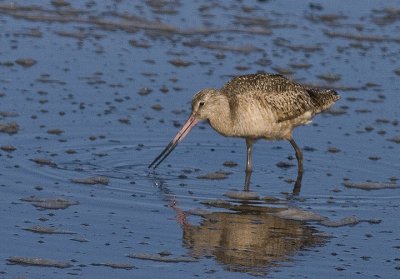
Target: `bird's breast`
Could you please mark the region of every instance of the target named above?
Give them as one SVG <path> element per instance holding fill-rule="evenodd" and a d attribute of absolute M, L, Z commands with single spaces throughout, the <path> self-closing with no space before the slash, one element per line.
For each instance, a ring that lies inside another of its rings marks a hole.
<path fill-rule="evenodd" d="M 273 124 L 276 118 L 268 108 L 257 103 L 251 102 L 241 102 L 234 106 L 230 106 L 230 110 L 222 112 L 214 117 L 209 119 L 210 124 L 216 131 L 225 136 L 261 138 L 265 137 L 266 131 L 271 130 Z"/>

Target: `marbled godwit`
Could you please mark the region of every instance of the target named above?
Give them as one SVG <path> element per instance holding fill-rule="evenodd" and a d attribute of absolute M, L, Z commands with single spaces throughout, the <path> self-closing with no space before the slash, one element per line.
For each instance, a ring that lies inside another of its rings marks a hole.
<path fill-rule="evenodd" d="M 294 149 L 298 163 L 298 174 L 295 186 L 294 192 L 299 192 L 303 171 L 303 158 L 302 153 L 292 136 L 292 130 L 296 127 L 310 122 L 312 117 L 333 105 L 340 97 L 335 91 L 325 89 L 308 87 L 292 81 L 280 75 L 272 74 L 251 74 L 236 77 L 229 81 L 220 89 L 203 89 L 195 95 L 192 101 L 192 114 L 174 138 L 149 166 L 156 168 L 174 149 L 200 120 L 207 120 L 213 129 L 224 136 L 245 138 L 247 147 L 246 177 L 245 190 L 249 190 L 250 177 L 252 170 L 251 154 L 254 141 L 258 139 L 277 140 L 288 140 Z"/>

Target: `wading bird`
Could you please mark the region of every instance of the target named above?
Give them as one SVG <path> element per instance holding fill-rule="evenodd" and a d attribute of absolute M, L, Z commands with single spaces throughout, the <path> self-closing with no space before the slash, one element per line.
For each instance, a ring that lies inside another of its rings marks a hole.
<path fill-rule="evenodd" d="M 220 89 L 204 89 L 195 94 L 192 101 L 192 112 L 189 118 L 174 138 L 149 166 L 156 168 L 174 149 L 200 120 L 207 120 L 213 129 L 224 136 L 245 138 L 247 147 L 245 190 L 249 190 L 252 167 L 251 157 L 253 144 L 257 139 L 278 140 L 288 140 L 294 148 L 298 164 L 298 174 L 293 192 L 298 193 L 300 189 L 303 172 L 303 157 L 302 152 L 292 137 L 292 130 L 296 127 L 310 122 L 313 116 L 331 107 L 340 97 L 335 91 L 326 89 L 305 86 L 290 80 L 281 75 L 263 73 L 238 76 L 229 81 Z"/>

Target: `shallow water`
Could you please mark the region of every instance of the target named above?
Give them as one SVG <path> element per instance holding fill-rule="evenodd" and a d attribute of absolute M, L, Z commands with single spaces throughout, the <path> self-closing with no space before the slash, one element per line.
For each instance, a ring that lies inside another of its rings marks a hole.
<path fill-rule="evenodd" d="M 399 184 L 399 96 L 400 54 L 399 1 L 354 1 L 339 6 L 331 1 L 254 1 L 223 3 L 212 1 L 196 4 L 184 1 L 142 1 L 132 5 L 130 1 L 87 1 L 81 3 L 54 1 L 39 5 L 34 1 L 15 4 L 0 0 L 0 125 L 1 230 L 0 277 L 110 278 L 145 278 L 194 276 L 214 278 L 239 278 L 259 276 L 274 278 L 302 277 L 343 278 L 397 278 L 400 268 L 399 255 L 398 212 L 400 201 L 399 188 L 368 190 L 346 187 L 344 183 L 374 182 Z M 206 124 L 199 124 L 156 171 L 148 171 L 147 166 L 171 139 L 190 113 L 190 101 L 193 94 L 204 87 L 219 87 L 234 75 L 258 71 L 281 72 L 300 82 L 333 88 L 343 97 L 329 112 L 315 117 L 312 125 L 297 128 L 293 136 L 304 151 L 305 171 L 300 196 L 291 195 L 296 168 L 278 168 L 277 162 L 295 163 L 293 150 L 288 143 L 258 141 L 254 147 L 254 169 L 251 188 L 261 199 L 241 201 L 223 194 L 244 189 L 245 144 L 243 140 L 220 137 Z M 358 220 L 351 225 L 332 227 L 322 220 L 339 221 L 353 216 Z M 197 178 L 217 171 L 227 172 L 226 178 L 220 181 Z M 96 176 L 98 184 L 75 183 Z M 233 167 L 223 166 L 227 160 L 238 164 Z M 13 129 L 2 128 L 13 123 Z"/>

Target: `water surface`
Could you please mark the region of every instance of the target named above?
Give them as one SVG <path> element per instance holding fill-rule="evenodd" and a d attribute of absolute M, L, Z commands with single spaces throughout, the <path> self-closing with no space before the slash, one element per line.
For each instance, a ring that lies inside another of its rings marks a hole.
<path fill-rule="evenodd" d="M 346 187 L 344 183 L 398 183 L 399 169 L 399 44 L 399 1 L 357 1 L 338 3 L 329 1 L 254 1 L 224 3 L 217 2 L 157 1 L 90 1 L 82 2 L 50 1 L 45 3 L 0 1 L 0 139 L 1 235 L 0 273 L 3 278 L 31 277 L 76 278 L 153 278 L 164 277 L 251 278 L 258 276 L 273 278 L 304 277 L 337 278 L 397 278 L 400 268 L 399 259 L 398 210 L 400 199 L 399 188 L 367 190 Z M 313 124 L 296 129 L 293 136 L 304 151 L 305 171 L 300 196 L 291 195 L 297 168 L 278 168 L 278 162 L 295 164 L 294 152 L 288 143 L 259 141 L 254 145 L 252 189 L 261 199 L 254 201 L 238 201 L 223 194 L 242 189 L 244 182 L 245 140 L 221 137 L 205 123 L 194 130 L 155 172 L 147 170 L 147 166 L 169 141 L 189 115 L 191 95 L 205 87 L 220 87 L 233 76 L 257 71 L 282 73 L 299 82 L 333 88 L 343 97 L 329 112 L 315 117 Z M 218 171 L 228 174 L 221 180 L 206 180 L 197 177 Z M 352 225 L 334 227 L 323 220 L 336 221 L 353 217 Z M 223 166 L 227 160 L 238 164 L 233 167 Z"/>

